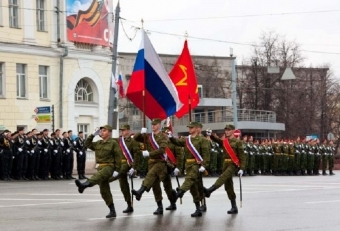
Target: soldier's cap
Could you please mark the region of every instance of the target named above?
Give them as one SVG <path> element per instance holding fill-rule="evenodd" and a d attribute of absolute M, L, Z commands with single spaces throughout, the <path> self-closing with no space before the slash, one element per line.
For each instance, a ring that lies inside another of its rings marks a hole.
<path fill-rule="evenodd" d="M 159 118 L 154 118 L 153 120 L 152 118 L 151 124 L 153 125 L 160 124 L 162 120 Z"/>
<path fill-rule="evenodd" d="M 119 130 L 130 130 L 130 125 L 126 124 L 121 124 Z"/>
<path fill-rule="evenodd" d="M 38 135 L 36 136 L 43 135 L 43 132 L 40 132 L 36 134 Z"/>
<path fill-rule="evenodd" d="M 83 134 L 83 131 L 79 131 L 78 134 Z"/>
<path fill-rule="evenodd" d="M 105 129 L 111 132 L 112 132 L 113 128 L 109 125 L 103 125 L 105 126 L 101 126 L 100 129 Z"/>
<path fill-rule="evenodd" d="M 190 122 L 189 125 L 186 126 L 191 128 L 194 127 L 200 127 L 200 123 L 196 122 L 192 121 L 194 122 Z"/>
<path fill-rule="evenodd" d="M 11 132 L 7 129 L 2 132 L 2 133 L 6 133 Z"/>
<path fill-rule="evenodd" d="M 203 124 L 201 123 L 197 123 L 199 124 L 199 128 L 203 128 Z"/>
<path fill-rule="evenodd" d="M 73 130 L 68 130 L 68 133 L 71 133 L 72 131 Z"/>
<path fill-rule="evenodd" d="M 227 130 L 235 130 L 235 126 L 231 124 L 227 124 L 224 129 Z"/>
<path fill-rule="evenodd" d="M 43 132 L 44 132 L 48 131 L 46 132 L 50 131 L 48 129 L 44 129 Z"/>
<path fill-rule="evenodd" d="M 66 132 L 65 131 L 61 134 L 64 135 Z"/>

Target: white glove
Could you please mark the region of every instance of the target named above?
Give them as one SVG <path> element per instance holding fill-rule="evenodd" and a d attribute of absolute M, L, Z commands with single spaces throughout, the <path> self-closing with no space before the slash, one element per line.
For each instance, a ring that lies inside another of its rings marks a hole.
<path fill-rule="evenodd" d="M 64 146 L 64 142 L 60 141 L 62 142 L 60 142 L 62 146 Z"/>
<path fill-rule="evenodd" d="M 170 131 L 167 132 L 168 138 L 172 138 L 173 136 L 172 132 Z"/>
<path fill-rule="evenodd" d="M 34 150 L 31 150 L 31 153 L 34 153 Z"/>
<path fill-rule="evenodd" d="M 143 128 L 145 127 L 141 128 L 141 134 L 143 134 L 147 133 L 147 128 Z"/>
<path fill-rule="evenodd" d="M 135 171 L 134 168 L 131 168 L 128 172 L 129 177 L 130 176 L 134 176 L 133 175 Z"/>
<path fill-rule="evenodd" d="M 52 140 L 48 141 L 51 142 L 49 143 L 53 145 L 53 141 Z"/>
<path fill-rule="evenodd" d="M 100 134 L 100 129 L 101 128 L 97 127 L 94 132 L 93 135 L 95 136 Z"/>
<path fill-rule="evenodd" d="M 243 170 L 241 168 L 238 172 L 238 174 L 241 178 L 243 175 Z"/>
<path fill-rule="evenodd" d="M 44 149 L 44 152 L 48 152 L 48 150 L 46 149 Z"/>
<path fill-rule="evenodd" d="M 18 151 L 21 152 L 24 150 L 22 148 L 18 148 Z"/>
<path fill-rule="evenodd" d="M 30 145 L 30 141 L 28 140 L 26 140 L 26 144 Z"/>
<path fill-rule="evenodd" d="M 207 136 L 211 136 L 212 132 L 212 130 L 208 129 L 207 131 L 206 129 L 206 134 Z"/>
<path fill-rule="evenodd" d="M 199 169 L 199 172 L 203 173 L 205 170 L 205 169 L 202 165 Z"/>
<path fill-rule="evenodd" d="M 177 168 L 175 168 L 173 172 L 174 174 L 174 176 L 178 176 L 178 173 L 181 171 Z"/>
<path fill-rule="evenodd" d="M 41 141 L 39 139 L 38 144 L 41 145 L 42 145 Z"/>
<path fill-rule="evenodd" d="M 54 150 L 54 153 L 58 153 L 58 150 Z"/>
<path fill-rule="evenodd" d="M 116 177 L 120 174 L 116 171 L 114 171 L 112 176 L 115 177 Z"/>
<path fill-rule="evenodd" d="M 142 151 L 143 157 L 149 157 L 149 153 L 146 149 L 146 151 Z"/>
<path fill-rule="evenodd" d="M 84 153 L 81 151 L 78 153 L 81 155 Z"/>
<path fill-rule="evenodd" d="M 65 150 L 68 152 L 66 153 L 70 153 L 70 149 Z"/>
<path fill-rule="evenodd" d="M 73 141 L 73 144 L 76 145 L 76 141 Z"/>

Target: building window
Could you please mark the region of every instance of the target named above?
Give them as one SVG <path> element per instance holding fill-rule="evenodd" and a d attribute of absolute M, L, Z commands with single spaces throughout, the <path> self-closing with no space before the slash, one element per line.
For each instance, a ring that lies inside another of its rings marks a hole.
<path fill-rule="evenodd" d="M 89 128 L 89 124 L 78 124 L 77 127 L 77 132 L 80 133 L 78 132 L 82 131 L 84 135 L 84 139 L 85 139 L 87 138 L 89 134 L 88 135 Z"/>
<path fill-rule="evenodd" d="M 26 96 L 26 65 L 24 64 L 16 64 L 17 86 L 17 97 L 20 98 L 25 98 Z"/>
<path fill-rule="evenodd" d="M 203 98 L 203 86 L 202 85 L 198 85 L 198 90 L 199 98 Z"/>
<path fill-rule="evenodd" d="M 92 89 L 90 85 L 86 80 L 82 79 L 77 83 L 77 85 L 75 89 L 75 101 L 82 102 L 93 102 L 93 93 Z"/>
<path fill-rule="evenodd" d="M 194 121 L 196 122 L 205 123 L 205 111 L 202 109 L 195 109 L 194 112 L 194 119 L 195 119 Z"/>
<path fill-rule="evenodd" d="M 4 95 L 4 87 L 5 83 L 4 78 L 4 63 L 1 63 L 0 61 L 0 97 L 3 97 Z"/>
<path fill-rule="evenodd" d="M 9 26 L 15 28 L 19 28 L 19 5 L 18 0 L 9 0 Z"/>
<path fill-rule="evenodd" d="M 36 12 L 37 28 L 38 31 L 45 31 L 45 0 L 37 0 L 36 3 Z"/>
<path fill-rule="evenodd" d="M 40 99 L 48 99 L 48 67 L 46 66 L 39 66 L 39 84 L 40 94 L 39 92 Z"/>
<path fill-rule="evenodd" d="M 133 106 L 132 109 L 132 115 L 139 115 L 140 113 L 140 111 L 137 107 Z"/>

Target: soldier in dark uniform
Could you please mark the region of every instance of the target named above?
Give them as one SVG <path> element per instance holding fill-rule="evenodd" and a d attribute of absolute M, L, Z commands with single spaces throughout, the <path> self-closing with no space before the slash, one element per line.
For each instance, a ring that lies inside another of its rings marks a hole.
<path fill-rule="evenodd" d="M 48 136 L 49 129 L 44 129 L 41 141 L 42 145 L 41 144 L 42 151 L 41 149 L 40 164 L 40 178 L 44 180 L 49 180 L 49 173 L 51 161 L 51 149 L 50 147 L 52 142 Z"/>
<path fill-rule="evenodd" d="M 122 124 L 119 129 L 121 132 L 121 137 L 113 139 L 118 143 L 120 148 L 122 152 L 122 157 L 121 166 L 118 177 L 110 177 L 109 182 L 119 179 L 119 183 L 122 193 L 127 204 L 127 208 L 122 213 L 132 213 L 134 210 L 132 206 L 132 200 L 130 192 L 130 187 L 128 181 L 128 177 L 134 177 L 135 172 L 141 159 L 140 146 L 138 142 L 134 140 L 131 136 L 130 129 L 130 125 L 126 124 Z"/>
<path fill-rule="evenodd" d="M 161 119 L 156 118 L 151 121 L 152 127 L 152 133 L 146 133 L 146 128 L 142 128 L 140 133 L 136 133 L 134 136 L 134 139 L 139 142 L 144 142 L 145 146 L 143 147 L 147 150 L 142 151 L 143 157 L 149 157 L 148 172 L 139 190 L 132 190 L 132 192 L 136 197 L 138 201 L 141 199 L 142 195 L 145 191 L 149 191 L 151 188 L 155 187 L 156 184 L 160 185 L 161 180 L 163 182 L 167 180 L 168 175 L 167 166 L 167 157 L 165 151 L 168 141 L 166 135 L 161 132 Z M 153 215 L 163 215 L 162 191 L 153 189 L 155 200 L 157 204 L 157 208 Z M 171 201 L 175 201 L 174 197 L 175 195 L 173 192 L 172 188 L 168 187 L 165 189 L 168 197 Z"/>
<path fill-rule="evenodd" d="M 69 137 L 68 138 L 68 133 L 64 132 L 63 135 L 63 145 L 64 143 L 63 150 L 63 167 L 62 165 L 63 173 L 63 178 L 69 180 L 69 179 L 73 179 L 71 173 L 72 175 L 72 166 L 71 162 L 73 159 L 73 144 Z"/>
<path fill-rule="evenodd" d="M 232 207 L 228 212 L 228 214 L 238 214 L 238 209 L 236 203 L 236 195 L 234 191 L 233 182 L 232 178 L 235 172 L 238 171 L 238 174 L 241 178 L 245 169 L 245 155 L 244 155 L 242 142 L 234 137 L 235 126 L 230 124 L 225 126 L 225 135 L 229 142 L 229 144 L 234 154 L 229 153 L 225 144 L 223 140 L 219 139 L 215 133 L 212 137 L 211 135 L 212 140 L 219 143 L 224 149 L 225 160 L 224 162 L 223 173 L 209 189 L 205 189 L 205 196 L 210 198 L 210 194 L 224 184 L 228 197 L 231 202 Z M 237 159 L 232 159 L 233 154 Z"/>
<path fill-rule="evenodd" d="M 36 137 L 38 145 L 37 145 L 35 150 L 36 158 L 35 166 L 34 171 L 34 178 L 37 180 L 41 180 L 41 159 L 44 151 L 43 144 L 43 132 L 38 132 L 36 135 Z"/>
<path fill-rule="evenodd" d="M 61 179 L 58 172 L 58 168 L 60 164 L 59 162 L 60 160 L 59 152 L 59 148 L 60 144 L 58 138 L 57 140 L 56 134 L 54 131 L 51 135 L 51 140 L 50 138 L 51 143 L 51 147 L 50 145 L 51 151 L 51 166 L 50 170 L 51 174 L 51 178 L 55 180 L 59 180 Z"/>
<path fill-rule="evenodd" d="M 336 152 L 334 144 L 332 140 L 330 140 L 329 143 L 328 147 L 329 153 L 329 165 L 328 163 L 329 169 L 329 175 L 336 175 L 333 172 L 334 165 L 334 161 Z"/>
<path fill-rule="evenodd" d="M 55 170 L 56 178 L 59 180 L 63 179 L 60 177 L 63 175 L 62 172 L 62 167 L 63 149 L 63 144 L 64 146 L 63 140 L 60 136 L 60 129 L 56 129 L 55 132 L 55 143 L 58 145 L 56 155 L 56 163 Z"/>
<path fill-rule="evenodd" d="M 318 139 L 315 140 L 314 158 L 314 165 L 313 174 L 316 175 L 320 175 L 319 169 L 321 164 L 321 160 L 320 145 L 320 140 Z"/>
<path fill-rule="evenodd" d="M 85 142 L 85 147 L 95 151 L 96 162 L 98 165 L 97 172 L 89 179 L 82 183 L 77 179 L 75 182 L 78 188 L 78 192 L 81 193 L 88 187 L 92 187 L 98 184 L 99 186 L 101 195 L 107 206 L 109 207 L 110 211 L 106 218 L 111 218 L 116 217 L 116 213 L 113 201 L 113 198 L 110 190 L 109 179 L 112 177 L 118 177 L 121 166 L 122 155 L 118 144 L 112 137 L 112 128 L 109 124 L 104 126 L 96 129 L 95 132 L 88 137 Z M 94 142 L 92 141 L 96 135 L 100 135 L 102 139 L 98 141 Z"/>
<path fill-rule="evenodd" d="M 71 143 L 72 147 L 72 151 L 70 156 L 71 160 L 70 161 L 71 166 L 69 168 L 71 171 L 69 175 L 69 177 L 72 179 L 76 179 L 71 175 L 73 174 L 74 164 L 74 155 L 73 151 L 75 151 L 75 147 L 74 146 L 76 145 L 76 141 L 74 140 L 73 139 L 73 132 L 74 131 L 70 130 L 68 132 L 68 138 L 66 139 L 69 139 Z"/>
<path fill-rule="evenodd" d="M 15 140 L 14 144 L 15 148 L 16 164 L 15 178 L 18 180 L 23 180 L 27 178 L 23 176 L 24 168 L 24 163 L 27 153 L 26 154 L 26 149 L 24 133 L 24 128 L 19 128 L 17 132 L 18 132 L 18 135 Z"/>
<path fill-rule="evenodd" d="M 31 135 L 26 140 L 27 145 L 28 161 L 28 166 L 26 176 L 29 180 L 35 180 L 34 173 L 35 166 L 36 162 L 36 157 L 37 157 L 35 149 L 38 144 L 37 143 L 36 135 L 37 131 L 38 130 L 34 129 L 31 131 Z"/>
<path fill-rule="evenodd" d="M 16 131 L 10 135 L 11 149 L 12 155 L 11 160 L 9 164 L 9 168 L 11 175 L 10 174 L 10 179 L 15 179 L 16 177 L 16 171 L 17 167 L 16 154 L 17 151 L 15 145 L 15 141 L 16 137 L 20 134 Z"/>
<path fill-rule="evenodd" d="M 195 204 L 196 210 L 191 216 L 194 217 L 201 217 L 202 215 L 200 204 L 201 199 L 199 189 L 199 179 L 203 173 L 207 173 L 205 169 L 209 166 L 210 156 L 209 152 L 210 150 L 210 145 L 208 141 L 204 136 L 200 136 L 199 133 L 201 124 L 197 122 L 191 122 L 188 126 L 190 135 L 186 138 L 182 138 L 178 139 L 174 138 L 170 132 L 169 134 L 170 142 L 178 146 L 184 147 L 185 159 L 186 163 L 185 165 L 186 175 L 185 180 L 177 192 L 177 198 L 182 198 L 185 192 L 189 190 L 192 195 Z"/>
<path fill-rule="evenodd" d="M 76 152 L 77 168 L 79 179 L 88 179 L 85 177 L 85 173 L 86 155 L 86 148 L 85 148 L 83 135 L 84 135 L 82 131 L 79 131 L 77 139 L 75 141 L 75 145 L 74 147 Z"/>
<path fill-rule="evenodd" d="M 6 130 L 1 134 L 0 139 L 0 148 L 1 162 L 0 162 L 2 166 L 1 167 L 2 173 L 1 175 L 3 180 L 7 181 L 11 180 L 10 176 L 11 168 L 10 170 L 12 158 L 12 150 L 11 148 L 12 142 L 10 141 L 11 133 L 9 130 Z"/>

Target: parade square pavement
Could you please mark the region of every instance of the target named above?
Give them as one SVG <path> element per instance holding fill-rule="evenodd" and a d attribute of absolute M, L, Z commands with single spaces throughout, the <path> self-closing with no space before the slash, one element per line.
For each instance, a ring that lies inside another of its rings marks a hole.
<path fill-rule="evenodd" d="M 207 199 L 207 210 L 201 218 L 192 218 L 190 215 L 195 209 L 190 192 L 185 193 L 182 205 L 178 199 L 176 211 L 165 211 L 162 216 L 153 215 L 156 205 L 152 192 L 143 194 L 141 201 L 134 200 L 134 212 L 129 215 L 122 213 L 126 206 L 117 181 L 110 183 L 118 218 L 106 220 L 105 216 L 110 211 L 101 198 L 98 185 L 87 189 L 83 194 L 79 194 L 73 181 L 68 180 L 30 181 L 22 181 L 0 182 L 0 231 L 12 231 L 16 230 L 25 231 L 56 230 L 69 231 L 132 230 L 196 230 L 201 230 L 274 231 L 289 231 L 294 230 L 305 231 L 317 231 L 321 230 L 340 231 L 340 171 L 334 171 L 336 176 L 264 176 L 242 177 L 243 200 L 242 209 L 240 205 L 240 190 L 238 177 L 234 177 L 234 183 L 239 211 L 238 215 L 230 215 L 226 213 L 231 206 L 223 187 L 214 192 L 211 197 Z M 210 187 L 215 181 L 217 177 L 205 177 L 204 182 L 205 187 Z M 143 179 L 134 178 L 134 187 L 138 189 Z M 163 199 L 164 208 L 169 205 L 168 199 Z M 174 177 L 172 179 L 173 187 L 177 184 Z M 185 178 L 179 178 L 181 184 Z M 164 190 L 162 197 L 166 198 Z"/>

